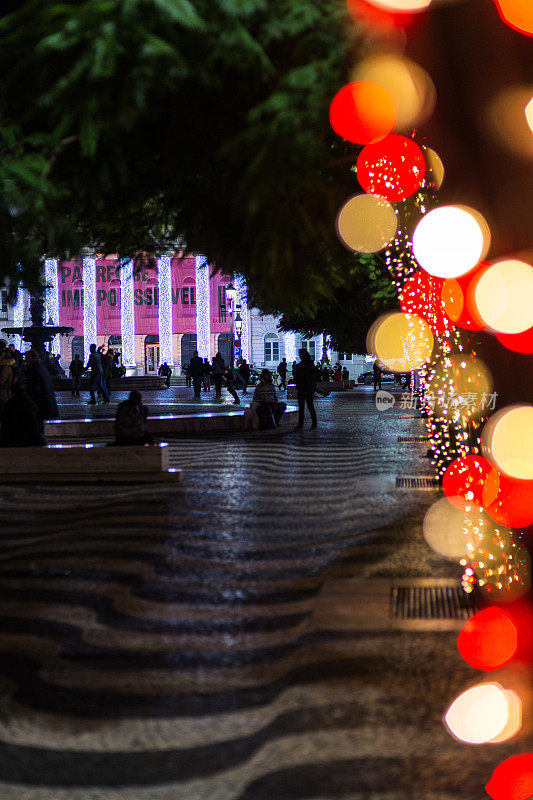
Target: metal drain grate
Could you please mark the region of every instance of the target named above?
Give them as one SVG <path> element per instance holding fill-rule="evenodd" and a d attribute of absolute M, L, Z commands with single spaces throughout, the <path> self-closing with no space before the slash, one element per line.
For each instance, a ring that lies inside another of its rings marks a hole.
<path fill-rule="evenodd" d="M 419 476 L 398 476 L 396 479 L 396 489 L 412 489 L 433 490 L 437 490 L 439 487 L 436 481 L 433 477 Z"/>
<path fill-rule="evenodd" d="M 391 590 L 390 605 L 392 618 L 404 620 L 468 620 L 477 610 L 473 597 L 464 593 L 460 586 L 422 586 L 412 585 L 410 586 L 393 586 Z"/>
<path fill-rule="evenodd" d="M 405 443 L 427 443 L 428 441 L 427 436 L 398 436 L 398 442 Z"/>

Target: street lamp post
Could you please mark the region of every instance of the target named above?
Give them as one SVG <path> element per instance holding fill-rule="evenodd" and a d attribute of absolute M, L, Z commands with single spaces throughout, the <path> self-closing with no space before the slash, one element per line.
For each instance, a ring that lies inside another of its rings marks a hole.
<path fill-rule="evenodd" d="M 230 367 L 233 368 L 234 362 L 234 304 L 236 297 L 236 289 L 231 281 L 226 287 L 225 295 L 229 305 L 231 329 L 230 332 L 230 358 L 231 360 Z"/>

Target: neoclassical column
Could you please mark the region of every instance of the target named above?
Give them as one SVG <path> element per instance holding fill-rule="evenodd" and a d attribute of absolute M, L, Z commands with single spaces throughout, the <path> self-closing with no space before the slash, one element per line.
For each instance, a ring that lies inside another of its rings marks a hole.
<path fill-rule="evenodd" d="M 45 273 L 44 275 L 46 288 L 45 291 L 45 325 L 51 320 L 53 325 L 59 326 L 59 303 L 58 280 L 58 263 L 57 259 L 45 259 Z M 53 354 L 60 355 L 60 335 L 58 334 L 53 339 L 51 345 L 51 350 Z"/>
<path fill-rule="evenodd" d="M 173 317 L 172 312 L 171 278 L 171 258 L 168 254 L 158 258 L 159 311 L 159 341 L 160 365 L 164 362 L 172 366 L 173 365 L 172 328 Z"/>
<path fill-rule="evenodd" d="M 293 332 L 284 332 L 285 356 L 288 364 L 291 365 L 297 359 L 296 344 L 296 334 Z"/>
<path fill-rule="evenodd" d="M 236 305 L 237 311 L 240 315 L 242 320 L 241 341 L 241 348 L 242 358 L 250 362 L 249 322 L 249 316 L 247 298 L 247 289 L 245 281 L 241 275 L 235 275 L 236 299 Z"/>
<path fill-rule="evenodd" d="M 122 365 L 126 367 L 135 367 L 135 341 L 134 337 L 135 333 L 134 318 L 134 263 L 132 259 L 121 259 L 120 277 L 121 285 L 121 333 Z"/>
<path fill-rule="evenodd" d="M 82 269 L 84 297 L 83 302 L 83 325 L 84 347 L 84 358 L 86 364 L 90 354 L 90 345 L 97 342 L 97 320 L 96 297 L 96 279 L 95 258 L 91 256 L 82 254 L 83 258 L 82 263 Z"/>
<path fill-rule="evenodd" d="M 13 321 L 14 327 L 24 327 L 25 311 L 25 297 L 26 291 L 19 286 L 16 302 L 13 308 Z M 22 337 L 16 334 L 15 339 L 15 346 L 18 350 L 22 350 Z"/>
<path fill-rule="evenodd" d="M 196 318 L 197 348 L 199 356 L 203 359 L 211 359 L 210 348 L 211 321 L 210 298 L 210 269 L 206 256 L 196 256 Z"/>

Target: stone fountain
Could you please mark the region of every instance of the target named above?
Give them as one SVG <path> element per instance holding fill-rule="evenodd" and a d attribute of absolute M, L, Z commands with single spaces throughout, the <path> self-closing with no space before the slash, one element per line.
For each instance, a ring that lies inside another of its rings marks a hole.
<path fill-rule="evenodd" d="M 31 294 L 30 305 L 30 316 L 33 324 L 28 327 L 11 327 L 1 328 L 2 332 L 8 335 L 20 335 L 23 341 L 29 343 L 33 349 L 39 353 L 43 362 L 52 374 L 63 374 L 59 365 L 52 362 L 46 349 L 46 345 L 50 343 L 57 334 L 68 335 L 74 332 L 74 328 L 69 326 L 62 326 L 46 325 L 44 321 L 45 312 L 44 299 L 44 289 Z"/>

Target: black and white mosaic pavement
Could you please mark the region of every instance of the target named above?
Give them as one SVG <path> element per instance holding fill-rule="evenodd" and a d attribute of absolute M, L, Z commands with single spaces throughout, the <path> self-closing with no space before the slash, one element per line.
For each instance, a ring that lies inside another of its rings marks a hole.
<path fill-rule="evenodd" d="M 313 625 L 312 618 L 324 579 L 339 572 L 359 576 L 450 574 L 450 568 L 426 550 L 420 538 L 420 520 L 431 497 L 420 493 L 372 490 L 368 476 L 428 472 L 424 446 L 398 444 L 398 434 L 419 432 L 419 424 L 400 411 L 376 412 L 369 390 L 319 401 L 320 429 L 284 435 L 174 440 L 172 462 L 186 470 L 183 485 L 100 487 L 21 486 L 0 488 L 0 799 L 9 800 L 322 800 L 478 800 L 494 765 L 513 749 L 506 745 L 473 749 L 449 739 L 440 718 L 450 699 L 477 676 L 456 655 L 453 634 L 341 631 Z"/>

